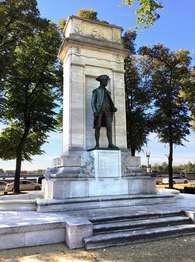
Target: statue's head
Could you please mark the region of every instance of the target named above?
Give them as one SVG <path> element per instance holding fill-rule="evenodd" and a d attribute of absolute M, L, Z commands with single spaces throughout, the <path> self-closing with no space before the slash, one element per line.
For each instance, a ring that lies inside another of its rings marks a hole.
<path fill-rule="evenodd" d="M 110 79 L 108 75 L 101 75 L 97 77 L 96 80 L 100 82 L 100 86 L 105 86 L 103 87 L 107 86 L 109 79 Z"/>

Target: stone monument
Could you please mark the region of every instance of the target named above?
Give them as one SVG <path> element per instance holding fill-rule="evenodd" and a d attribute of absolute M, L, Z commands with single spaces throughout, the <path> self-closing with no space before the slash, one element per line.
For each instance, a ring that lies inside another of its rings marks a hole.
<path fill-rule="evenodd" d="M 122 28 L 117 26 L 94 21 L 87 20 L 76 16 L 70 16 L 67 22 L 64 31 L 65 38 L 59 52 L 59 57 L 63 64 L 64 83 L 63 102 L 63 153 L 61 157 L 56 160 L 56 167 L 48 169 L 46 173 L 46 179 L 44 183 L 44 195 L 46 199 L 56 199 L 60 200 L 77 197 L 85 197 L 138 194 L 153 194 L 156 192 L 154 179 L 149 175 L 143 174 L 140 170 L 140 157 L 131 157 L 127 147 L 126 124 L 125 99 L 124 76 L 124 60 L 128 51 L 123 48 L 121 38 Z M 117 111 L 112 118 L 112 126 L 109 134 L 105 127 L 100 128 L 100 138 L 95 139 L 95 129 L 93 127 L 93 111 L 91 105 L 92 91 L 98 87 L 97 77 L 102 75 L 107 76 L 106 87 L 113 102 L 117 109 Z M 107 136 L 110 140 L 112 145 L 108 149 Z M 112 148 L 113 144 L 120 149 Z"/>

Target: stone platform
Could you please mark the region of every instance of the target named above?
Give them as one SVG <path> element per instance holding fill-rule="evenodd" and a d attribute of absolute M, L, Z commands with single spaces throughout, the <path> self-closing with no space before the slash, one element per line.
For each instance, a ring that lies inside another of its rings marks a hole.
<path fill-rule="evenodd" d="M 53 199 L 44 199 L 43 196 L 38 195 L 34 195 L 34 198 L 30 199 L 22 199 L 26 197 L 25 196 L 13 198 L 12 196 L 8 197 L 8 196 L 3 200 L 0 201 L 0 211 L 18 211 L 23 212 L 27 211 L 50 212 L 64 212 L 84 210 L 89 210 L 105 208 L 119 207 L 130 207 L 144 205 L 149 205 L 165 203 L 172 203 L 177 199 L 178 193 L 167 192 L 166 194 L 161 192 L 156 194 L 136 195 L 137 194 L 131 195 L 125 195 L 115 196 L 117 195 L 109 196 L 82 197 L 73 198 L 69 198 L 61 200 Z"/>
<path fill-rule="evenodd" d="M 40 213 L 28 211 L 29 212 L 0 211 L 0 248 L 1 250 L 5 249 L 30 246 L 64 242 L 70 248 L 75 248 L 82 247 L 83 243 L 82 239 L 92 236 L 93 232 L 93 224 L 89 221 L 114 218 L 121 216 L 144 215 L 149 216 L 158 214 L 164 214 L 185 211 L 185 214 L 193 220 L 195 220 L 195 195 L 179 194 L 174 202 L 165 204 L 161 203 L 149 205 L 140 205 L 124 207 L 102 208 L 95 209 L 75 210 L 63 212 L 58 212 Z"/>
<path fill-rule="evenodd" d="M 175 202 L 177 195 L 175 194 L 165 194 L 159 193 L 159 194 L 133 195 L 115 195 L 105 196 L 87 197 L 69 198 L 61 200 L 53 199 L 40 199 L 36 201 L 37 212 L 61 212 L 65 211 L 69 212 L 70 211 L 89 210 L 105 208 L 109 208 L 118 207 L 118 208 L 125 207 L 129 207 L 147 205 L 162 204 L 166 204 Z"/>

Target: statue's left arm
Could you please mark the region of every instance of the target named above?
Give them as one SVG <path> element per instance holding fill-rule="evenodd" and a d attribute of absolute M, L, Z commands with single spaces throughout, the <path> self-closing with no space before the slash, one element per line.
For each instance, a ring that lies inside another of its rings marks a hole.
<path fill-rule="evenodd" d="M 111 92 L 109 90 L 108 92 L 110 99 L 111 104 L 112 112 L 117 112 L 117 109 L 114 104 L 111 96 Z"/>
<path fill-rule="evenodd" d="M 91 105 L 93 113 L 97 113 L 96 105 L 97 95 L 94 89 L 92 93 Z"/>

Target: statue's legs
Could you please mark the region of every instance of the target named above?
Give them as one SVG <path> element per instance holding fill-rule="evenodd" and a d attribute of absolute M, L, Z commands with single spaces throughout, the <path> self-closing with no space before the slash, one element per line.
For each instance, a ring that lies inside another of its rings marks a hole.
<path fill-rule="evenodd" d="M 108 148 L 117 149 L 115 148 L 119 149 L 113 144 L 112 139 L 112 129 L 113 113 L 111 112 L 100 112 L 95 118 L 95 132 L 96 148 L 99 148 L 99 146 L 100 130 L 101 126 L 106 126 L 107 131 L 108 147 Z"/>
<path fill-rule="evenodd" d="M 119 148 L 115 146 L 112 141 L 112 129 L 113 113 L 111 112 L 105 112 L 105 118 L 107 130 L 108 147 L 109 148 L 113 149 L 117 149 Z"/>
<path fill-rule="evenodd" d="M 109 145 L 108 147 L 111 147 L 113 145 L 112 140 L 112 127 L 110 126 L 108 127 L 107 128 L 107 137 Z"/>
<path fill-rule="evenodd" d="M 105 119 L 107 131 L 107 135 L 108 143 L 109 144 L 108 147 L 110 148 L 114 146 L 112 142 L 112 129 L 113 113 L 111 112 L 105 112 Z"/>
<path fill-rule="evenodd" d="M 95 130 L 95 136 L 96 144 L 96 148 L 99 148 L 99 143 L 100 133 L 100 129 L 98 126 Z"/>

